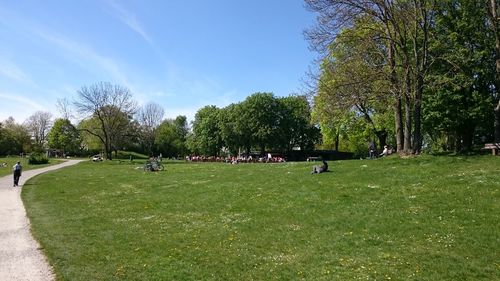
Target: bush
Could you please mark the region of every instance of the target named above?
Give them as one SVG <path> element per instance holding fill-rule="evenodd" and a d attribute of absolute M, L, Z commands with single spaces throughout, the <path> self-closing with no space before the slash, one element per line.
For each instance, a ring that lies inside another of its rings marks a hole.
<path fill-rule="evenodd" d="M 40 153 L 32 153 L 29 158 L 28 160 L 28 164 L 47 164 L 49 161 L 49 159 L 42 154 Z"/>

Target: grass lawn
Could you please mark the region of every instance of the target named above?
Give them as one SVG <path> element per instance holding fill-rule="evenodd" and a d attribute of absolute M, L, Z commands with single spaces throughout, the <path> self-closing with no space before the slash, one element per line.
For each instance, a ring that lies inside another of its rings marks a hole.
<path fill-rule="evenodd" d="M 105 161 L 101 163 L 87 162 L 33 178 L 23 189 L 22 196 L 32 223 L 34 235 L 41 243 L 60 280 L 468 280 L 500 280 L 500 158 L 492 156 L 462 157 L 442 157 L 423 156 L 409 159 L 388 158 L 372 160 L 332 161 L 330 165 L 332 172 L 311 176 L 311 163 L 257 164 L 239 164 L 201 163 L 197 164 L 167 163 L 166 171 L 153 173 L 142 171 L 142 165 Z"/>
<path fill-rule="evenodd" d="M 28 164 L 28 158 L 14 157 L 0 157 L 0 164 L 2 163 L 6 163 L 8 164 L 4 167 L 0 167 L 0 177 L 8 175 L 13 173 L 12 170 L 14 165 L 19 161 L 20 161 L 23 168 L 23 170 L 28 170 L 40 168 L 60 163 L 60 162 L 64 160 L 50 158 L 48 164 L 32 165 Z"/>

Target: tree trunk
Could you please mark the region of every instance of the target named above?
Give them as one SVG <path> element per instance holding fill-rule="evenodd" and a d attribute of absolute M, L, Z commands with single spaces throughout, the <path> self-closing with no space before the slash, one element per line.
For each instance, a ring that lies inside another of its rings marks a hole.
<path fill-rule="evenodd" d="M 397 96 L 395 100 L 394 108 L 395 114 L 395 126 L 396 144 L 396 148 L 397 152 L 402 152 L 403 150 L 403 132 L 402 127 L 403 129 L 402 112 L 402 101 L 400 96 Z"/>
<path fill-rule="evenodd" d="M 379 131 L 375 131 L 375 135 L 377 136 L 379 144 L 379 151 L 383 151 L 384 146 L 387 144 L 387 131 L 383 130 Z"/>
<path fill-rule="evenodd" d="M 339 135 L 340 135 L 337 131 L 335 138 L 334 147 L 335 145 L 335 151 L 338 151 L 339 149 L 339 142 L 340 138 Z"/>
<path fill-rule="evenodd" d="M 497 0 L 490 0 L 490 12 L 491 22 L 495 37 L 495 48 L 496 70 L 495 85 L 497 96 L 498 102 L 494 110 L 495 121 L 494 122 L 494 134 L 495 142 L 500 142 L 500 36 L 498 28 Z"/>
<path fill-rule="evenodd" d="M 395 98 L 394 108 L 395 116 L 395 128 L 396 148 L 397 152 L 401 152 L 403 149 L 402 112 L 400 91 L 397 90 L 397 78 L 395 58 L 395 48 L 394 43 L 391 39 L 389 42 L 388 55 L 388 59 L 390 70 L 390 85 L 392 93 Z M 389 38 L 390 36 L 390 32 L 388 28 L 386 28 L 386 32 Z"/>
<path fill-rule="evenodd" d="M 423 79 L 421 75 L 418 75 L 417 79 L 415 96 L 414 105 L 414 125 L 413 152 L 416 154 L 420 154 L 422 145 L 421 124 L 421 112 L 422 108 L 421 107 L 423 87 Z"/>
<path fill-rule="evenodd" d="M 405 111 L 404 134 L 404 153 L 410 153 L 411 149 L 412 149 L 411 142 L 412 123 L 411 122 L 411 90 L 410 71 L 410 67 L 408 62 L 406 60 L 405 65 L 405 91 L 404 95 L 405 99 Z"/>
<path fill-rule="evenodd" d="M 494 133 L 495 141 L 496 143 L 500 143 L 500 100 L 499 100 L 497 105 L 494 110 L 494 126 L 495 130 Z"/>

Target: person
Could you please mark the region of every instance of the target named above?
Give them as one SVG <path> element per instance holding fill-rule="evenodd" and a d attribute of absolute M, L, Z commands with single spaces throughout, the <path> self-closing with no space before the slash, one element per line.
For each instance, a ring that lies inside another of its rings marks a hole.
<path fill-rule="evenodd" d="M 21 178 L 22 171 L 22 167 L 19 161 L 13 166 L 14 185 L 14 187 L 18 186 L 19 180 L 20 176 Z"/>
<path fill-rule="evenodd" d="M 369 159 L 371 159 L 375 158 L 375 146 L 374 142 L 370 142 L 369 145 Z"/>
<path fill-rule="evenodd" d="M 323 161 L 323 165 L 319 166 L 317 165 L 313 166 L 313 170 L 312 170 L 311 174 L 320 173 L 322 173 L 328 171 L 328 164 L 324 159 Z"/>
<path fill-rule="evenodd" d="M 383 150 L 381 154 L 379 155 L 380 157 L 387 156 L 388 154 L 388 149 L 387 145 L 385 145 Z"/>

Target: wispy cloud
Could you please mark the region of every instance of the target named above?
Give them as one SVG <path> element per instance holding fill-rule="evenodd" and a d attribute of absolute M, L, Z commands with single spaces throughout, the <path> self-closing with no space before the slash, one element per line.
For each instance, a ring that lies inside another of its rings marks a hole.
<path fill-rule="evenodd" d="M 118 19 L 128 26 L 132 30 L 137 33 L 146 41 L 152 46 L 154 47 L 153 41 L 149 35 L 145 30 L 140 22 L 134 14 L 130 12 L 113 0 L 109 0 L 108 3 L 115 13 L 113 13 Z"/>
<path fill-rule="evenodd" d="M 8 60 L 0 57 L 0 75 L 4 76 L 15 81 L 28 84 L 33 84 L 32 80 L 29 77 L 20 67 Z"/>
<path fill-rule="evenodd" d="M 29 107 L 27 108 L 29 109 L 24 111 L 35 110 L 44 110 L 45 108 L 44 106 L 36 102 L 31 98 L 27 98 L 23 96 L 18 94 L 8 93 L 0 93 L 0 98 L 6 103 L 10 103 L 8 102 L 15 104 L 20 105 L 23 107 Z"/>
<path fill-rule="evenodd" d="M 84 44 L 65 37 L 59 34 L 46 30 L 39 29 L 35 32 L 42 38 L 61 49 L 69 54 L 70 59 L 72 60 L 83 68 L 91 72 L 95 72 L 95 66 L 105 71 L 114 79 L 123 84 L 128 88 L 132 88 L 125 74 L 121 70 L 117 62 L 110 58 L 102 55 L 98 53 L 90 47 Z"/>

